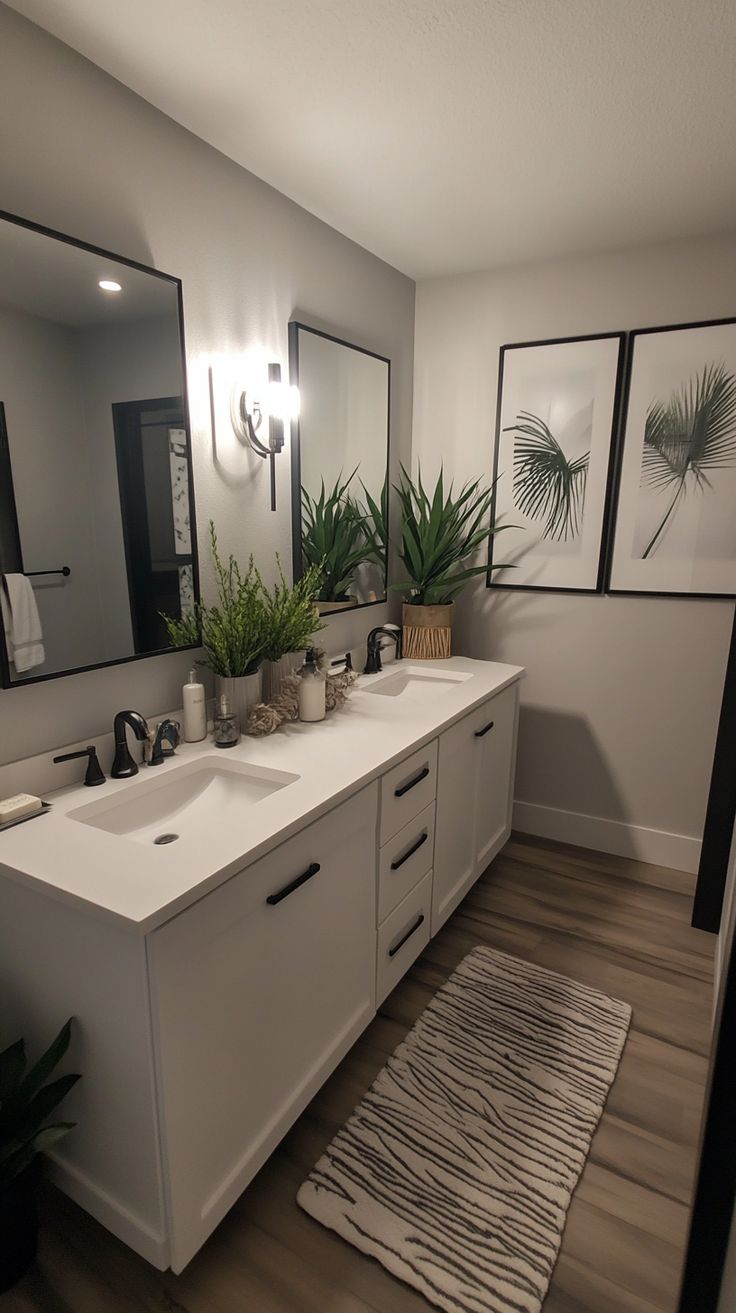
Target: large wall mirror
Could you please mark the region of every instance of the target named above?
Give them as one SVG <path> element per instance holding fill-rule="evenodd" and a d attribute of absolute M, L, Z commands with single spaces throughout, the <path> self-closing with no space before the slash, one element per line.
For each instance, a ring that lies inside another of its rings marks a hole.
<path fill-rule="evenodd" d="M 309 565 L 320 566 L 318 601 L 321 614 L 385 601 L 387 582 L 387 552 L 390 360 L 301 323 L 289 324 L 290 381 L 299 388 L 299 416 L 292 425 L 292 517 L 294 578 L 300 577 Z"/>
<path fill-rule="evenodd" d="M 0 213 L 0 597 L 3 615 L 0 667 L 3 687 L 162 652 L 171 647 L 161 612 L 178 619 L 198 594 L 194 505 L 179 280 Z"/>

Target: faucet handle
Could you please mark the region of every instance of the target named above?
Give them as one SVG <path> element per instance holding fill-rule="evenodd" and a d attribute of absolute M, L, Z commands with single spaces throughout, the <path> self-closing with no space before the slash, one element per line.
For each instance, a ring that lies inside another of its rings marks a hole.
<path fill-rule="evenodd" d="M 88 761 L 84 784 L 89 787 L 93 787 L 105 783 L 106 778 L 100 766 L 94 745 L 89 745 L 85 748 L 75 752 L 58 755 L 53 758 L 54 764 L 87 757 Z"/>

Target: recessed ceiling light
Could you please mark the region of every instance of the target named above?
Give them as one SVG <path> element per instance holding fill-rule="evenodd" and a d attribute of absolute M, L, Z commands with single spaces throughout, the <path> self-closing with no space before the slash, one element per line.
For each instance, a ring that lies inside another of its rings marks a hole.
<path fill-rule="evenodd" d="M 98 281 L 98 286 L 103 290 L 107 292 L 120 292 L 122 288 L 121 284 L 113 280 L 103 279 Z"/>

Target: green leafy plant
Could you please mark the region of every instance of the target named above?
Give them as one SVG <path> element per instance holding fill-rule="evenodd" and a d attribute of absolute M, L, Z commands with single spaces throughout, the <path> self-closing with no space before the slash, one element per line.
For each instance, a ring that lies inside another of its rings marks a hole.
<path fill-rule="evenodd" d="M 543 420 L 530 412 L 520 411 L 516 423 L 503 430 L 521 435 L 515 443 L 513 495 L 516 507 L 532 519 L 544 519 L 542 538 L 565 541 L 579 534 L 590 458 L 590 451 L 572 461 L 568 460 L 557 439 Z"/>
<path fill-rule="evenodd" d="M 269 645 L 269 623 L 268 608 L 264 599 L 262 582 L 251 557 L 245 574 L 231 553 L 226 564 L 220 557 L 215 525 L 210 521 L 211 549 L 217 584 L 217 603 L 211 606 L 198 602 L 179 619 L 163 616 L 173 646 L 202 646 L 205 651 L 204 665 L 218 675 L 224 677 L 239 677 L 254 673 L 261 664 Z"/>
<path fill-rule="evenodd" d="M 353 580 L 358 566 L 369 558 L 367 544 L 369 533 L 367 516 L 357 502 L 348 495 L 348 489 L 358 467 L 343 483 L 340 475 L 328 492 L 322 479 L 319 496 L 314 497 L 302 486 L 302 551 L 305 568 L 318 567 L 320 575 L 317 597 L 319 601 L 329 602 L 343 600 Z"/>
<path fill-rule="evenodd" d="M 453 600 L 471 578 L 487 572 L 488 565 L 464 566 L 466 562 L 491 535 L 501 530 L 490 523 L 495 483 L 488 489 L 481 488 L 481 480 L 466 483 L 455 497 L 452 483 L 445 494 L 442 468 L 431 496 L 424 489 L 420 472 L 415 483 L 402 465 L 400 484 L 396 486 L 401 512 L 401 544 L 399 555 L 408 575 L 407 579 L 390 587 L 408 595 L 408 600 L 417 605 L 445 604 Z M 494 569 L 510 568 L 499 564 L 490 567 Z"/>
<path fill-rule="evenodd" d="M 721 363 L 708 365 L 665 402 L 656 401 L 651 404 L 646 415 L 641 477 L 653 490 L 672 493 L 668 507 L 657 529 L 643 552 L 642 560 L 653 554 L 660 542 L 665 529 L 689 489 L 702 493 L 713 487 L 708 474 L 736 463 L 736 377 Z"/>
<path fill-rule="evenodd" d="M 261 582 L 262 594 L 265 605 L 268 637 L 264 655 L 267 660 L 278 661 L 282 656 L 310 647 L 313 634 L 325 628 L 314 601 L 314 597 L 320 586 L 322 576 L 321 565 L 310 566 L 292 588 L 286 583 L 278 553 L 276 558 L 279 580 L 270 591 Z"/>
<path fill-rule="evenodd" d="M 361 480 L 361 484 L 365 496 L 367 509 L 364 513 L 366 529 L 366 559 L 373 561 L 385 572 L 387 563 L 389 544 L 388 511 L 389 492 L 388 481 L 385 478 L 379 500 L 375 500 Z"/>
<path fill-rule="evenodd" d="M 72 1087 L 80 1078 L 80 1074 L 67 1074 L 47 1083 L 48 1078 L 68 1048 L 71 1031 L 71 1018 L 65 1024 L 50 1046 L 34 1066 L 28 1071 L 24 1040 L 20 1039 L 0 1053 L 0 1185 L 5 1185 L 24 1171 L 38 1153 L 48 1149 L 72 1129 L 75 1123 L 67 1122 L 45 1123 Z"/>

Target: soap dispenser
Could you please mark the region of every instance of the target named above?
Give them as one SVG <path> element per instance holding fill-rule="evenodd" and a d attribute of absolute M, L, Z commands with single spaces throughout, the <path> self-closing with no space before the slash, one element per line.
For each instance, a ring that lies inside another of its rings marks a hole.
<path fill-rule="evenodd" d="M 316 651 L 311 648 L 306 651 L 305 660 L 300 670 L 300 681 L 298 691 L 298 699 L 299 719 L 304 722 L 316 722 L 325 718 L 326 710 L 326 674 L 319 668 Z"/>
<path fill-rule="evenodd" d="M 182 693 L 183 703 L 183 736 L 186 742 L 197 742 L 203 740 L 207 733 L 207 721 L 204 685 L 198 679 L 196 670 L 192 669 L 189 673 L 188 681 L 183 687 Z"/>

